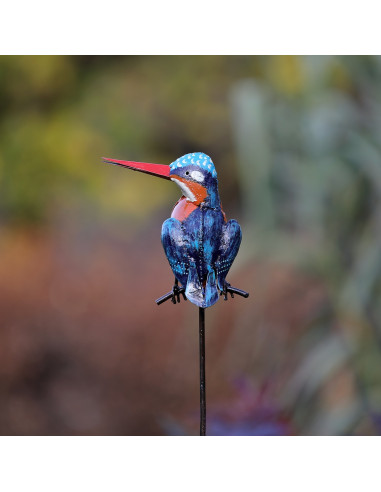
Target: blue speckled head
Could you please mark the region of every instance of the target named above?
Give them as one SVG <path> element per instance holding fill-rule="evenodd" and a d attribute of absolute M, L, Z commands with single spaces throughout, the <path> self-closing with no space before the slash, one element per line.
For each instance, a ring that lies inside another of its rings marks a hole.
<path fill-rule="evenodd" d="M 170 173 L 169 177 L 182 189 L 184 195 L 190 201 L 208 206 L 212 208 L 216 208 L 220 206 L 218 190 L 217 173 L 210 157 L 202 152 L 188 153 L 170 164 Z M 204 197 L 200 187 L 207 191 Z"/>
<path fill-rule="evenodd" d="M 194 153 L 190 153 L 183 156 L 179 158 L 175 161 L 170 164 L 171 171 L 175 169 L 185 167 L 189 165 L 195 165 L 206 171 L 211 174 L 212 177 L 216 178 L 217 174 L 213 162 L 209 156 L 201 152 L 196 152 Z"/>

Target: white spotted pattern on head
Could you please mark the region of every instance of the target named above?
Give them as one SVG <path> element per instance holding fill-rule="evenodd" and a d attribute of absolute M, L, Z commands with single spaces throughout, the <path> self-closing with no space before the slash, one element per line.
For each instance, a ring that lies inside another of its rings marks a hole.
<path fill-rule="evenodd" d="M 217 175 L 213 162 L 209 156 L 201 152 L 195 153 L 190 153 L 183 156 L 179 158 L 170 164 L 170 169 L 172 170 L 178 168 L 183 168 L 189 165 L 196 165 L 201 168 L 205 169 L 208 172 L 214 177 L 218 176 Z"/>

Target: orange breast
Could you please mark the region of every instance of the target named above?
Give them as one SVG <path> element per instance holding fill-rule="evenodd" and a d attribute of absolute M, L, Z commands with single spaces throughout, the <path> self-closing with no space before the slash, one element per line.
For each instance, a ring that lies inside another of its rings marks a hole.
<path fill-rule="evenodd" d="M 197 207 L 194 203 L 187 201 L 185 197 L 184 196 L 180 198 L 180 199 L 175 206 L 172 212 L 171 217 L 176 219 L 182 222 L 194 211 Z"/>

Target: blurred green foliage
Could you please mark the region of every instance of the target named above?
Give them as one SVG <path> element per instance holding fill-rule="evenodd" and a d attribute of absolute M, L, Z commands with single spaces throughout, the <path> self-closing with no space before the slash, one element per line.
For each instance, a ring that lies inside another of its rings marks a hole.
<path fill-rule="evenodd" d="M 221 56 L 71 57 L 57 56 L 1 57 L 0 61 L 0 220 L 2 225 L 17 223 L 31 224 L 53 223 L 56 215 L 72 206 L 77 213 L 84 214 L 89 203 L 92 212 L 108 219 L 129 216 L 130 224 L 147 222 L 158 207 L 169 208 L 179 196 L 176 188 L 135 173 L 124 174 L 101 164 L 101 156 L 167 164 L 186 152 L 202 151 L 212 156 L 219 174 L 222 199 L 230 217 L 234 209 L 242 219 L 245 238 L 237 263 L 243 267 L 262 260 L 289 264 L 323 283 L 329 299 L 320 312 L 311 317 L 311 325 L 294 350 L 300 362 L 283 393 L 284 404 L 293 415 L 294 422 L 303 433 L 349 433 L 357 425 L 365 409 L 371 417 L 381 411 L 381 309 L 378 300 L 381 289 L 381 57 L 273 57 Z M 319 393 L 334 372 L 349 367 L 359 389 L 338 416 L 316 403 Z M 253 315 L 248 304 L 247 318 Z"/>
<path fill-rule="evenodd" d="M 320 280 L 328 291 L 328 297 L 320 312 L 312 317 L 308 337 L 303 337 L 297 345 L 304 356 L 284 394 L 288 403 L 298 401 L 300 406 L 294 415 L 294 422 L 307 433 L 338 434 L 352 432 L 367 412 L 377 429 L 381 395 L 381 378 L 379 368 L 381 364 L 381 313 L 378 300 L 381 287 L 380 214 L 381 141 L 380 136 L 381 106 L 381 59 L 377 57 L 302 57 L 274 59 L 269 63 L 272 85 L 263 80 L 246 80 L 235 84 L 232 93 L 232 111 L 247 227 L 251 233 L 246 245 L 247 265 L 254 257 L 289 263 Z M 357 389 L 336 414 L 319 401 L 319 396 L 334 376 L 349 367 Z"/>
<path fill-rule="evenodd" d="M 235 79 L 255 75 L 261 64 L 259 59 L 243 57 L 68 57 L 59 56 L 4 57 L 0 57 L 0 125 L 1 131 L 0 160 L 1 192 L 0 213 L 4 221 L 40 221 L 46 218 L 52 204 L 57 206 L 84 194 L 93 198 L 98 205 L 115 213 L 128 211 L 141 219 L 164 201 L 168 189 L 164 184 L 150 181 L 144 183 L 145 199 L 140 199 L 142 178 L 134 173 L 123 182 L 112 172 L 97 168 L 101 155 L 108 155 L 135 160 L 169 163 L 190 148 L 201 149 L 210 153 L 227 168 L 227 178 L 234 181 L 234 171 L 228 171 L 233 158 L 230 134 L 229 107 L 227 103 L 229 88 Z M 170 202 L 176 197 L 176 192 L 171 190 Z M 109 193 L 105 194 L 105 179 Z"/>

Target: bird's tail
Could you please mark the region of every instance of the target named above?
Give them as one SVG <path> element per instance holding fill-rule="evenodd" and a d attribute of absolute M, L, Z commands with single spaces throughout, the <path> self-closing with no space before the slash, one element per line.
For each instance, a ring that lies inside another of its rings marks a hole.
<path fill-rule="evenodd" d="M 187 284 L 185 292 L 186 297 L 193 303 L 200 307 L 205 308 L 209 307 L 216 303 L 219 297 L 216 282 L 216 273 L 211 269 L 208 273 L 205 288 L 201 283 L 197 271 L 196 265 L 194 261 L 190 262 Z"/>

